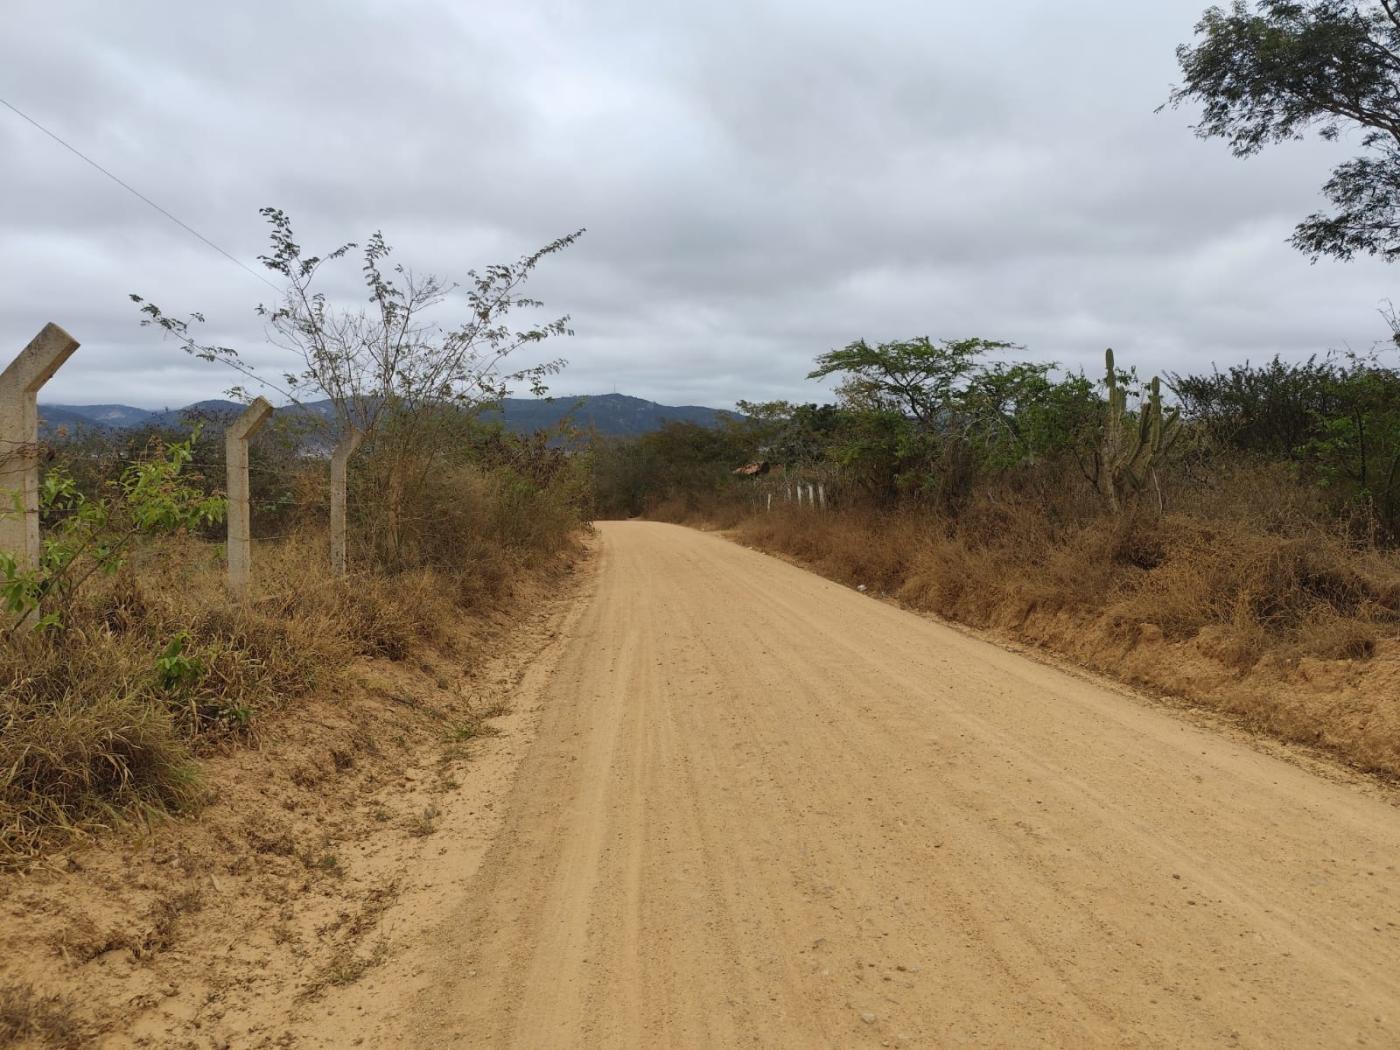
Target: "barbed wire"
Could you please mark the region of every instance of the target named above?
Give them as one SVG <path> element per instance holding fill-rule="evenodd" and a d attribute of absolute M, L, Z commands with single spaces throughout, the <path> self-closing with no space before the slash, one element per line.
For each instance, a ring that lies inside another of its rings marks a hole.
<path fill-rule="evenodd" d="M 79 455 L 57 454 L 51 457 L 50 462 L 61 466 L 88 465 L 102 467 L 137 464 L 145 461 L 138 458 L 116 454 L 92 454 Z M 251 463 L 247 468 L 251 474 L 292 479 L 312 473 L 323 474 L 329 470 L 329 462 L 282 467 Z M 182 468 L 225 474 L 228 468 L 226 462 L 190 460 L 182 464 Z M 21 448 L 18 452 L 0 453 L 0 462 L 4 462 L 5 458 L 34 454 L 28 450 Z M 42 444 L 36 448 L 43 449 Z"/>

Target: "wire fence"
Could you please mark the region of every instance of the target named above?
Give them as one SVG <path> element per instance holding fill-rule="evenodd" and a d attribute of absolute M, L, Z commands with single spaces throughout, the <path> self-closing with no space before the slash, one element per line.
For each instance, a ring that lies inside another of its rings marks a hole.
<path fill-rule="evenodd" d="M 312 454 L 281 454 L 278 462 L 251 462 L 245 466 L 252 486 L 246 505 L 249 522 L 249 538 L 256 543 L 275 543 L 308 536 L 308 527 L 325 526 L 331 511 L 331 494 L 328 487 L 322 494 L 306 495 L 311 485 L 325 486 L 331 460 Z M 0 471 L 7 461 L 36 465 L 39 479 L 58 468 L 79 477 L 91 496 L 120 477 L 123 470 L 146 460 L 158 443 L 123 443 L 118 434 L 106 436 L 113 444 L 101 448 L 52 438 L 31 442 L 0 441 Z M 225 459 L 197 455 L 182 462 L 180 474 L 187 479 L 206 483 L 211 492 L 223 492 L 228 486 L 228 463 Z M 71 510 L 48 508 L 40 512 L 44 527 L 54 527 Z M 204 531 L 207 539 L 222 539 L 222 524 Z M 257 457 L 256 443 L 250 451 Z M 220 436 L 217 447 L 222 448 L 223 440 Z"/>
<path fill-rule="evenodd" d="M 778 509 L 790 509 L 809 510 L 821 513 L 831 510 L 844 497 L 844 486 L 840 478 L 828 472 L 811 470 L 805 471 L 796 469 L 791 471 L 780 470 L 754 476 L 745 483 L 749 485 L 749 502 L 755 510 L 769 512 Z"/>
<path fill-rule="evenodd" d="M 213 421 L 210 430 L 172 434 L 156 426 L 129 432 L 100 426 L 67 428 L 49 422 L 42 433 L 35 403 L 38 391 L 79 345 L 62 328 L 50 323 L 22 351 L 0 380 L 0 554 L 14 554 L 15 572 L 40 571 L 45 555 L 43 532 L 65 524 L 81 524 L 79 506 L 93 510 L 92 500 L 108 501 L 103 510 L 118 510 L 130 469 L 158 457 L 178 463 L 179 487 L 193 492 L 196 503 L 221 494 L 228 499 L 223 524 L 209 523 L 212 512 L 201 513 L 189 530 L 204 540 L 223 539 L 231 586 L 236 593 L 246 593 L 254 543 L 288 540 L 313 525 L 330 536 L 330 569 L 337 574 L 345 572 L 348 497 L 353 497 L 361 541 L 396 552 L 406 542 L 428 543 L 422 536 L 440 529 L 441 510 L 453 501 L 437 498 L 432 516 L 417 519 L 403 512 L 401 461 L 393 452 L 372 461 L 362 458 L 363 472 L 352 486 L 347 484 L 346 457 L 360 448 L 355 431 L 337 435 L 332 424 L 319 425 L 316 437 L 281 432 L 275 425 L 256 432 L 274 408 L 259 398 L 242 413 Z M 504 498 L 521 500 L 515 489 L 550 485 L 571 461 L 542 434 L 530 439 L 485 429 L 464 438 L 463 449 L 485 468 L 510 467 L 519 477 Z M 42 482 L 55 480 L 60 471 L 67 471 L 73 484 L 49 485 L 47 503 Z M 172 443 L 184 443 L 190 454 L 170 459 Z M 372 441 L 361 457 L 381 452 Z"/>

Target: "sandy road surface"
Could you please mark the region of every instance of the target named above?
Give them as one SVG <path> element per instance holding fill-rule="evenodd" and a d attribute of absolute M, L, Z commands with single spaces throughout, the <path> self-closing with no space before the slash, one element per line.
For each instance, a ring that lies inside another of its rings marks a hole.
<path fill-rule="evenodd" d="M 499 836 L 456 903 L 441 913 L 423 947 L 425 990 L 397 1013 L 398 1045 L 510 1047 L 1281 1047 L 1400 1046 L 1400 811 L 1349 784 L 1331 782 L 1134 700 L 914 616 L 715 537 L 656 523 L 602 524 L 598 577 L 543 689 L 539 735 L 522 762 Z"/>

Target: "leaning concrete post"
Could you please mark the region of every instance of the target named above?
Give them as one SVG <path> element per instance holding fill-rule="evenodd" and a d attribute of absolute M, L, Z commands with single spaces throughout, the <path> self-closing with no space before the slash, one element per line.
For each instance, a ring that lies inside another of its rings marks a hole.
<path fill-rule="evenodd" d="M 331 458 L 330 479 L 330 533 L 332 574 L 342 578 L 347 572 L 346 543 L 346 498 L 348 461 L 364 440 L 364 432 L 352 427 L 335 448 Z"/>
<path fill-rule="evenodd" d="M 40 561 L 37 392 L 80 345 L 61 327 L 49 322 L 0 375 L 0 550 L 13 554 L 20 569 L 35 569 Z"/>
<path fill-rule="evenodd" d="M 273 411 L 273 405 L 259 396 L 226 430 L 227 495 L 228 501 L 227 520 L 228 524 L 227 549 L 229 584 L 234 593 L 241 596 L 247 593 L 251 568 L 251 527 L 248 441 L 261 427 Z"/>

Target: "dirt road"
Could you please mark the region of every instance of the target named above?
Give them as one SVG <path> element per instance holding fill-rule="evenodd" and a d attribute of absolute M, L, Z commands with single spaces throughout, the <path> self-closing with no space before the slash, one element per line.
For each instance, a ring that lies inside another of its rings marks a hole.
<path fill-rule="evenodd" d="M 523 759 L 494 843 L 420 946 L 421 993 L 395 1011 L 396 1045 L 510 1047 L 1315 1047 L 1400 1045 L 1400 814 L 1379 793 L 1324 778 L 1146 703 L 1026 659 L 709 535 L 658 523 L 602 524 L 598 574 L 541 688 L 539 734 Z"/>

